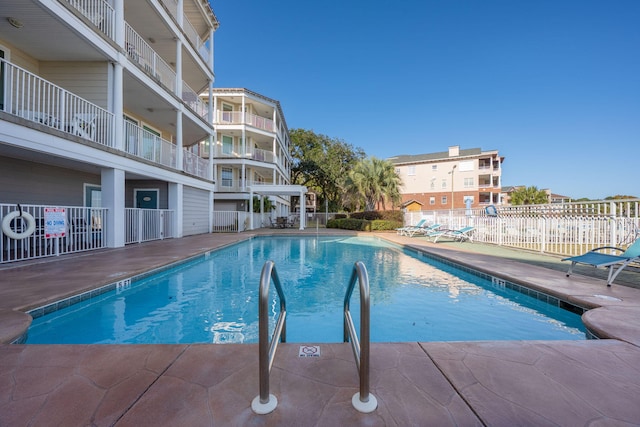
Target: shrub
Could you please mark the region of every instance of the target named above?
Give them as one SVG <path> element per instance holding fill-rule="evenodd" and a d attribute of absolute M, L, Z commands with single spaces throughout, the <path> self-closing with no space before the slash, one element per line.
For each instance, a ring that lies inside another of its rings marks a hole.
<path fill-rule="evenodd" d="M 370 222 L 365 220 L 350 218 L 342 218 L 340 219 L 333 219 L 328 221 L 326 227 L 329 228 L 334 228 L 350 230 L 362 231 L 366 231 L 370 229 Z"/>
<path fill-rule="evenodd" d="M 371 221 L 376 220 L 383 220 L 392 221 L 403 222 L 404 216 L 402 211 L 396 210 L 394 211 L 375 211 L 355 212 L 350 215 L 351 218 L 364 219 Z"/>
<path fill-rule="evenodd" d="M 371 222 L 370 231 L 383 231 L 394 230 L 403 226 L 403 223 L 399 221 L 387 220 L 375 220 Z"/>

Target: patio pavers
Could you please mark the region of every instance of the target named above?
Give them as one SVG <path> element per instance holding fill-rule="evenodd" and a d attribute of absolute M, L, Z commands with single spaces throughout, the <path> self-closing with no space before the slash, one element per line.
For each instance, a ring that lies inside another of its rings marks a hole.
<path fill-rule="evenodd" d="M 251 411 L 250 402 L 258 394 L 257 345 L 0 345 L 0 425 L 109 425 L 124 426 L 157 425 L 316 425 L 439 425 L 640 425 L 640 347 L 640 291 L 626 286 L 605 287 L 601 279 L 577 275 L 567 279 L 563 272 L 515 259 L 524 254 L 511 257 L 469 252 L 465 247 L 397 237 L 389 233 L 386 237 L 485 271 L 495 272 L 587 307 L 601 307 L 585 313 L 584 320 L 595 330 L 615 339 L 582 341 L 521 341 L 425 343 L 373 343 L 371 353 L 371 391 L 378 400 L 378 409 L 370 414 L 361 414 L 351 407 L 351 397 L 357 390 L 357 372 L 351 349 L 345 344 L 321 344 L 322 358 L 298 358 L 298 344 L 280 344 L 272 369 L 271 390 L 280 402 L 273 414 L 258 416 Z M 13 310 L 36 306 L 151 269 L 259 234 L 300 233 L 296 230 L 260 230 L 255 233 L 192 236 L 0 268 L 0 337 L 10 336 L 7 330 L 23 324 L 25 318 Z"/>

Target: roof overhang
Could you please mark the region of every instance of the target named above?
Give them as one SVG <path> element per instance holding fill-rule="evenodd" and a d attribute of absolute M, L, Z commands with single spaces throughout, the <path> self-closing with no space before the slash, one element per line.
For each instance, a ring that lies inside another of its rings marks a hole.
<path fill-rule="evenodd" d="M 307 193 L 307 187 L 300 185 L 255 185 L 248 188 L 253 193 L 264 195 L 275 195 L 284 196 L 282 195 L 296 196 Z"/>

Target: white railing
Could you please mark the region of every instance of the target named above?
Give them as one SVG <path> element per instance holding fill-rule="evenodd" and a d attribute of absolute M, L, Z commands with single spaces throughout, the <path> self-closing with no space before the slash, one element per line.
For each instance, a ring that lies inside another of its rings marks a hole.
<path fill-rule="evenodd" d="M 138 243 L 154 240 L 158 240 L 175 237 L 174 224 L 175 213 L 172 210 L 158 209 L 125 208 L 125 244 Z"/>
<path fill-rule="evenodd" d="M 182 99 L 186 105 L 201 117 L 205 117 L 208 113 L 208 107 L 206 103 L 201 99 L 199 95 L 184 82 L 182 84 Z"/>
<path fill-rule="evenodd" d="M 112 129 L 113 115 L 106 110 L 81 98 L 54 84 L 45 80 L 34 74 L 5 60 L 0 59 L 0 64 L 4 69 L 4 100 L 3 111 L 52 128 L 93 141 L 106 146 L 113 147 Z"/>
<path fill-rule="evenodd" d="M 173 18 L 177 21 L 177 17 L 178 3 L 176 0 L 160 0 L 160 4 L 161 2 L 165 7 L 167 11 L 171 14 Z"/>
<path fill-rule="evenodd" d="M 183 18 L 183 29 L 187 37 L 193 45 L 198 52 L 201 57 L 206 61 L 208 61 L 209 55 L 209 50 L 207 46 L 204 42 L 200 37 L 195 29 L 185 15 Z"/>
<path fill-rule="evenodd" d="M 106 0 L 66 0 L 71 6 L 96 26 L 113 41 L 115 32 L 115 12 L 112 6 Z"/>
<path fill-rule="evenodd" d="M 0 263 L 40 258 L 97 249 L 106 247 L 106 239 L 107 209 L 63 206 L 0 204 L 0 220 L 5 222 L 10 235 L 5 234 L 6 229 L 0 229 Z"/>
<path fill-rule="evenodd" d="M 157 79 L 162 84 L 173 92 L 175 91 L 176 73 L 127 22 L 125 25 L 125 49 L 131 61 L 136 63 L 149 74 Z"/>
<path fill-rule="evenodd" d="M 244 113 L 237 111 L 217 111 L 215 124 L 244 124 L 270 132 L 275 132 L 275 128 L 274 121 L 271 119 L 248 113 Z"/>
<path fill-rule="evenodd" d="M 213 217 L 212 232 L 239 232 L 247 230 L 249 226 L 250 217 L 248 212 L 230 211 L 213 211 Z"/>
<path fill-rule="evenodd" d="M 275 132 L 275 128 L 273 120 L 271 119 L 256 115 L 247 113 L 245 116 L 245 121 L 248 125 L 264 130 L 271 132 Z"/>
<path fill-rule="evenodd" d="M 188 173 L 205 179 L 209 178 L 209 161 L 191 152 L 184 148 L 183 155 L 183 170 Z"/>
<path fill-rule="evenodd" d="M 497 206 L 498 216 L 490 216 L 482 209 L 410 212 L 405 213 L 405 224 L 415 224 L 421 218 L 427 218 L 429 223 L 437 223 L 447 228 L 459 228 L 470 225 L 475 227 L 473 236 L 475 242 L 488 243 L 567 256 L 578 255 L 597 247 L 609 246 L 618 247 L 630 244 L 640 233 L 640 199 L 634 199 L 617 201 L 576 202 L 572 203 L 516 206 Z"/>
<path fill-rule="evenodd" d="M 177 169 L 177 147 L 172 143 L 151 132 L 150 132 L 132 122 L 125 121 L 124 127 L 125 149 L 126 152 L 135 156 L 141 158 L 176 169 Z"/>

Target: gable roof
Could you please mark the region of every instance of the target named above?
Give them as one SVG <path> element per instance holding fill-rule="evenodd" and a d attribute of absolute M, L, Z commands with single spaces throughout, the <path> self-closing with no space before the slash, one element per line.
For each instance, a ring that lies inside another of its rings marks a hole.
<path fill-rule="evenodd" d="M 430 161 L 450 159 L 481 155 L 484 152 L 479 148 L 472 148 L 470 149 L 459 149 L 459 156 L 449 156 L 449 152 L 447 151 L 432 153 L 413 155 L 400 155 L 388 158 L 389 161 L 394 164 L 413 163 L 427 162 Z"/>

